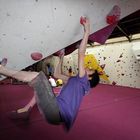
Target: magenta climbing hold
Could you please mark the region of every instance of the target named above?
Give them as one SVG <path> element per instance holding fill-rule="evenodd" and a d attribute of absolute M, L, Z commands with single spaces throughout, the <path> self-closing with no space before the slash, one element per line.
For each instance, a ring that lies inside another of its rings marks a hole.
<path fill-rule="evenodd" d="M 43 56 L 42 54 L 38 52 L 35 52 L 31 54 L 31 58 L 36 61 L 41 60 Z"/>

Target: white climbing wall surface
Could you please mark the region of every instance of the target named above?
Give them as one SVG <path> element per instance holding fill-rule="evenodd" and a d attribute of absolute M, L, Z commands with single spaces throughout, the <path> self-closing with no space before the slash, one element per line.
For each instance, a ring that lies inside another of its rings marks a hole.
<path fill-rule="evenodd" d="M 107 14 L 108 14 L 114 5 L 118 5 L 121 10 L 121 18 L 122 18 L 134 12 L 139 9 L 140 4 L 140 0 L 76 0 L 17 0 L 0 0 L 0 58 L 7 58 L 8 60 L 7 66 L 14 69 L 20 70 L 38 61 L 32 59 L 31 54 L 35 53 L 39 53 L 38 56 L 40 60 L 67 46 L 81 39 L 83 35 L 83 31 L 79 21 L 81 16 L 88 16 L 91 21 L 91 34 L 98 30 L 103 28 L 103 27 L 107 26 L 106 19 Z"/>

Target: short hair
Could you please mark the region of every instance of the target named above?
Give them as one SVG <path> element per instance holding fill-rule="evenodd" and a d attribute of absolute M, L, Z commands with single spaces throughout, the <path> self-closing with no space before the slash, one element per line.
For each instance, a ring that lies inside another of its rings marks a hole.
<path fill-rule="evenodd" d="M 95 87 L 99 84 L 100 78 L 98 73 L 96 69 L 95 72 L 93 74 L 89 75 L 91 78 L 91 80 L 89 80 L 90 84 L 91 89 L 92 88 Z"/>

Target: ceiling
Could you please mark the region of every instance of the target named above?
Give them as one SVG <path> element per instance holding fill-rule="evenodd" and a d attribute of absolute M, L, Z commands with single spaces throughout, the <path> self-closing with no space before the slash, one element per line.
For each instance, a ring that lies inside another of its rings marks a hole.
<path fill-rule="evenodd" d="M 109 38 L 113 38 L 125 36 L 127 37 L 130 42 L 131 40 L 131 35 L 135 34 L 140 33 L 140 10 L 137 11 L 127 16 L 119 21 L 118 25 L 114 30 L 110 36 Z"/>

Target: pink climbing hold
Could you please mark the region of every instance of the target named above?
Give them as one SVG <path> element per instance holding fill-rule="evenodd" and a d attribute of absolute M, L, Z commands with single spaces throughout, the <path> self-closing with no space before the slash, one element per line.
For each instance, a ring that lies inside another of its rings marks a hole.
<path fill-rule="evenodd" d="M 82 17 L 81 15 L 80 20 L 80 24 L 84 25 L 82 24 L 86 23 L 86 17 Z"/>
<path fill-rule="evenodd" d="M 6 59 L 8 58 L 4 58 L 0 61 L 0 65 L 5 66 L 6 65 L 8 60 Z"/>
<path fill-rule="evenodd" d="M 60 56 L 64 55 L 65 53 L 65 49 L 63 49 L 59 50 L 59 51 L 55 53 L 55 55 Z"/>
<path fill-rule="evenodd" d="M 35 52 L 31 54 L 31 58 L 36 61 L 41 60 L 43 56 L 42 54 L 38 52 Z"/>

